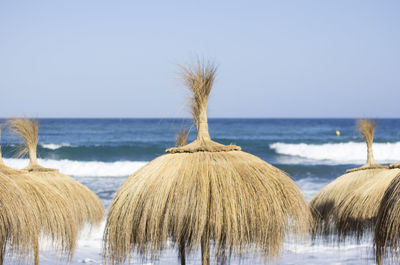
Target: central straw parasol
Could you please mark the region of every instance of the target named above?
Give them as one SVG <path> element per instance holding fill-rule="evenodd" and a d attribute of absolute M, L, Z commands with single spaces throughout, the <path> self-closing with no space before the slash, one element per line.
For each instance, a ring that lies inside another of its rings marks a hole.
<path fill-rule="evenodd" d="M 99 198 L 91 191 L 86 187 L 68 176 L 61 173 L 58 170 L 45 168 L 39 165 L 37 160 L 36 153 L 38 134 L 38 122 L 26 119 L 14 119 L 9 121 L 13 132 L 22 137 L 25 142 L 25 149 L 22 151 L 29 153 L 30 162 L 28 166 L 23 170 L 25 174 L 39 182 L 45 183 L 43 188 L 54 190 L 54 198 L 62 198 L 66 203 L 63 205 L 48 205 L 53 211 L 57 211 L 56 207 L 60 208 L 60 213 L 52 218 L 63 216 L 64 220 L 70 222 L 72 226 L 71 231 L 67 230 L 63 232 L 68 234 L 68 237 L 61 234 L 59 235 L 51 233 L 52 238 L 59 238 L 63 239 L 61 244 L 65 244 L 65 237 L 69 240 L 66 248 L 72 257 L 78 231 L 87 223 L 94 225 L 99 223 L 103 217 L 103 206 Z M 69 219 L 63 214 L 69 210 Z M 54 199 L 49 203 L 55 203 Z M 52 223 L 56 220 L 51 219 Z M 66 223 L 63 226 L 68 227 Z"/>
<path fill-rule="evenodd" d="M 339 177 L 326 186 L 316 194 L 309 204 L 313 215 L 315 226 L 314 234 L 318 234 L 328 236 L 335 234 L 339 234 L 339 239 L 343 236 L 351 234 L 362 235 L 363 226 L 367 221 L 354 216 L 357 214 L 353 211 L 360 211 L 357 215 L 363 216 L 367 210 L 365 205 L 357 205 L 361 203 L 350 198 L 356 190 L 372 179 L 380 173 L 384 173 L 388 170 L 387 167 L 377 164 L 374 159 L 372 148 L 373 139 L 376 125 L 375 123 L 365 119 L 362 119 L 357 122 L 359 130 L 367 144 L 367 163 L 361 167 L 347 170 L 346 174 Z M 354 209 L 355 205 L 361 209 Z"/>
<path fill-rule="evenodd" d="M 153 160 L 129 177 L 116 194 L 107 219 L 104 237 L 104 256 L 107 263 L 120 264 L 129 259 L 132 252 L 137 251 L 143 256 L 150 256 L 153 260 L 163 250 L 167 248 L 167 241 L 179 250 L 181 265 L 186 263 L 185 252 L 191 253 L 201 247 L 202 265 L 210 265 L 210 248 L 212 247 L 214 257 L 221 263 L 226 262 L 231 255 L 240 256 L 252 251 L 259 253 L 267 259 L 277 257 L 280 253 L 285 235 L 292 233 L 298 237 L 309 233 L 310 217 L 309 210 L 299 189 L 290 178 L 283 172 L 255 156 L 241 151 L 240 147 L 233 145 L 222 145 L 211 140 L 209 135 L 206 110 L 208 98 L 213 84 L 216 68 L 211 64 L 198 62 L 193 67 L 183 68 L 183 77 L 193 95 L 192 110 L 198 133 L 195 141 L 186 145 L 168 149 L 165 154 Z"/>

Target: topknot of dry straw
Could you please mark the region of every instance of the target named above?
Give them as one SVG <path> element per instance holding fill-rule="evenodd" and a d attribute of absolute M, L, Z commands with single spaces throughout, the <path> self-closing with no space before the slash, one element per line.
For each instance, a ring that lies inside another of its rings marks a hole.
<path fill-rule="evenodd" d="M 25 144 L 24 148 L 20 151 L 18 155 L 22 156 L 29 153 L 30 162 L 30 166 L 34 166 L 37 165 L 37 154 L 38 132 L 38 120 L 31 120 L 27 118 L 15 118 L 8 121 L 12 132 L 19 136 L 24 140 Z"/>
<path fill-rule="evenodd" d="M 192 94 L 191 99 L 191 112 L 197 128 L 198 132 L 197 138 L 209 138 L 208 128 L 207 113 L 207 109 L 208 99 L 214 82 L 217 69 L 214 63 L 197 60 L 197 62 L 191 65 L 181 67 L 182 71 L 182 77 L 186 86 L 188 87 Z"/>
<path fill-rule="evenodd" d="M 382 166 L 376 163 L 373 154 L 372 146 L 374 137 L 375 127 L 376 127 L 376 123 L 377 122 L 366 119 L 359 119 L 357 122 L 357 126 L 361 134 L 362 134 L 367 145 L 367 161 L 365 165 L 359 168 L 356 168 L 347 170 L 348 173 L 360 170 L 371 169 L 380 168 L 384 168 L 384 166 Z"/>
<path fill-rule="evenodd" d="M 368 146 L 372 146 L 374 135 L 375 130 L 376 126 L 376 123 L 377 122 L 366 119 L 360 119 L 357 121 L 357 125 L 360 132 L 363 136 Z"/>
<path fill-rule="evenodd" d="M 214 81 L 217 70 L 217 68 L 213 62 L 197 60 L 194 64 L 187 66 L 181 66 L 182 72 L 182 77 L 186 86 L 188 87 L 192 94 L 191 99 L 191 112 L 196 125 L 198 134 L 196 139 L 194 142 L 187 145 L 182 142 L 175 148 L 171 148 L 166 150 L 167 153 L 182 153 L 205 152 L 216 152 L 237 151 L 241 151 L 240 147 L 233 145 L 226 146 L 215 142 L 211 140 L 208 129 L 207 108 L 208 100 Z"/>

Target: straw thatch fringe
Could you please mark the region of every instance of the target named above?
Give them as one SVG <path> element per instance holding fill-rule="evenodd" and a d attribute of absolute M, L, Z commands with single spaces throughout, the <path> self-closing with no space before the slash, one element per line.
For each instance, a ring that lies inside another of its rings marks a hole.
<path fill-rule="evenodd" d="M 26 119 L 14 119 L 9 121 L 9 123 L 14 132 L 19 135 L 24 139 L 30 158 L 30 165 L 24 170 L 33 176 L 54 188 L 68 203 L 73 212 L 74 222 L 77 226 L 79 231 L 87 222 L 91 225 L 99 224 L 103 217 L 104 213 L 104 208 L 99 198 L 90 190 L 86 187 L 70 177 L 59 172 L 58 170 L 45 168 L 39 165 L 36 158 L 36 154 L 38 123 L 25 118 Z"/>
<path fill-rule="evenodd" d="M 186 145 L 187 143 L 188 130 L 186 129 L 184 129 L 180 131 L 176 136 L 176 145 L 179 147 Z"/>
<path fill-rule="evenodd" d="M 367 193 L 360 195 L 365 189 L 359 188 L 369 181 L 373 182 L 377 174 L 386 172 L 389 167 L 378 165 L 373 158 L 372 145 L 376 123 L 365 120 L 358 120 L 357 125 L 367 144 L 368 153 L 366 165 L 359 168 L 351 169 L 346 171 L 347 173 L 339 177 L 326 186 L 316 194 L 309 204 L 314 218 L 314 236 L 319 234 L 328 237 L 335 235 L 339 235 L 335 240 L 340 240 L 344 239 L 346 235 L 353 234 L 357 236 L 362 236 L 364 227 L 370 227 L 369 220 L 372 216 L 374 207 L 372 203 L 363 213 L 362 209 L 368 207 L 364 205 L 359 209 L 351 208 L 359 203 L 358 199 L 362 197 L 365 202 L 371 202 L 371 198 L 379 198 L 379 192 L 371 194 Z M 369 189 L 368 192 L 373 192 Z M 366 219 L 368 215 L 368 222 Z"/>
<path fill-rule="evenodd" d="M 7 250 L 8 254 L 14 255 L 18 255 L 18 259 L 25 260 L 29 258 L 32 252 L 32 243 L 38 230 L 38 225 L 35 218 L 32 218 L 33 214 L 30 202 L 25 197 L 22 192 L 17 186 L 14 181 L 0 172 L 0 264 L 2 264 Z"/>
<path fill-rule="evenodd" d="M 0 164 L 0 172 L 5 174 L 15 182 L 22 192 L 24 196 L 30 204 L 32 211 L 31 221 L 38 224 L 38 228 L 33 240 L 32 245 L 35 253 L 35 264 L 38 264 L 38 250 L 39 238 L 41 235 L 51 239 L 55 250 L 64 254 L 69 258 L 71 258 L 76 245 L 78 227 L 75 221 L 74 213 L 70 210 L 71 206 L 55 189 L 24 171 L 12 169 L 4 164 Z"/>
<path fill-rule="evenodd" d="M 23 194 L 14 181 L 0 172 L 0 253 L 0 264 L 2 264 L 6 253 L 7 245 L 8 245 L 8 254 L 18 254 L 23 259 L 27 259 L 30 255 L 32 250 L 31 246 L 35 235 L 38 230 L 38 225 L 35 219 L 32 220 L 33 212 L 32 213 L 30 202 L 27 201 Z M 2 159 L 1 144 L 0 145 L 0 169 L 4 164 Z M 0 139 L 1 141 L 2 126 L 0 124 Z"/>
<path fill-rule="evenodd" d="M 86 222 L 92 226 L 100 223 L 104 215 L 104 209 L 100 200 L 90 189 L 76 181 L 70 177 L 61 173 L 58 171 L 43 171 L 45 170 L 38 171 L 34 170 L 28 172 L 43 181 L 55 188 L 70 204 L 70 206 L 74 214 L 79 229 L 82 229 Z"/>
<path fill-rule="evenodd" d="M 315 229 L 314 233 L 325 236 L 329 236 L 343 233 L 339 232 L 344 224 L 339 225 L 338 223 L 341 218 L 339 216 L 339 208 L 345 199 L 356 189 L 364 184 L 370 178 L 383 171 L 383 169 L 371 169 L 369 170 L 364 170 L 347 173 L 339 177 L 330 183 L 317 193 L 310 202 L 309 205 L 312 211 L 315 225 Z"/>
<path fill-rule="evenodd" d="M 309 211 L 299 190 L 290 178 L 282 172 L 258 158 L 244 152 L 233 151 L 229 152 L 209 152 L 166 154 L 154 160 L 135 173 L 120 188 L 110 209 L 105 231 L 105 247 L 106 259 L 113 264 L 123 264 L 133 249 L 144 255 L 154 256 L 166 248 L 168 237 L 179 248 L 179 242 L 183 242 L 188 252 L 198 249 L 204 233 L 209 233 L 205 240 L 212 242 L 216 257 L 245 254 L 249 245 L 267 258 L 279 256 L 284 236 L 293 232 L 298 235 L 304 235 L 309 227 Z"/>
<path fill-rule="evenodd" d="M 383 258 L 386 257 L 399 258 L 400 238 L 400 173 L 398 174 L 391 182 L 385 192 L 380 204 L 376 220 L 374 241 L 375 245 L 377 263 L 381 263 Z M 400 172 L 400 168 L 396 171 Z"/>
<path fill-rule="evenodd" d="M 209 63 L 198 62 L 193 67 L 183 68 L 183 77 L 193 94 L 193 105 L 192 112 L 198 131 L 196 140 L 188 145 L 167 149 L 166 154 L 155 159 L 133 174 L 119 189 L 112 203 L 106 224 L 104 236 L 104 257 L 107 263 L 116 264 L 124 263 L 129 257 L 132 251 L 136 251 L 145 256 L 155 257 L 166 248 L 168 239 L 180 251 L 181 264 L 185 264 L 185 251 L 191 252 L 201 248 L 203 265 L 209 265 L 211 254 L 221 263 L 228 261 L 231 255 L 238 256 L 256 252 L 268 259 L 279 256 L 285 235 L 292 235 L 296 238 L 303 237 L 309 232 L 310 222 L 310 212 L 300 191 L 291 179 L 283 172 L 253 155 L 240 151 L 240 147 L 232 145 L 226 146 L 212 141 L 209 136 L 207 120 L 207 103 L 217 68 Z"/>
<path fill-rule="evenodd" d="M 3 170 L 0 167 L 0 171 L 6 171 L 8 176 L 16 182 L 19 188 L 23 191 L 24 195 L 30 203 L 34 214 L 31 219 L 36 219 L 39 225 L 39 230 L 34 245 L 37 249 L 38 239 L 40 234 L 51 239 L 55 250 L 67 255 L 68 259 L 72 257 L 76 244 L 78 231 L 78 227 L 75 221 L 74 213 L 71 210 L 71 205 L 53 188 L 46 183 L 37 179 L 33 176 L 22 171 L 17 171 L 13 174 L 9 174 L 11 170 Z"/>
<path fill-rule="evenodd" d="M 376 251 L 376 258 L 379 263 L 385 256 L 389 256 L 399 258 L 400 236 L 400 174 L 398 174 L 392 181 L 386 190 L 380 204 L 377 216 L 375 227 L 375 235 L 374 240 Z"/>
<path fill-rule="evenodd" d="M 396 176 L 400 173 L 400 169 L 393 169 L 391 170 L 383 170 L 377 173 L 371 172 L 366 176 L 363 184 L 352 192 L 345 198 L 343 200 L 338 207 L 338 230 L 341 236 L 356 236 L 356 238 L 361 239 L 366 232 L 371 232 L 373 229 L 380 203 L 388 186 Z"/>

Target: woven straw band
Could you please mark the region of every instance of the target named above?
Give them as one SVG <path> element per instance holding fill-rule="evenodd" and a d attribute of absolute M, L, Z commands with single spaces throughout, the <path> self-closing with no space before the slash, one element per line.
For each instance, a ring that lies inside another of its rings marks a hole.
<path fill-rule="evenodd" d="M 229 145 L 225 146 L 208 146 L 188 147 L 182 147 L 170 148 L 166 150 L 166 153 L 187 153 L 206 152 L 220 152 L 237 151 L 241 151 L 241 147 L 234 145 Z"/>
<path fill-rule="evenodd" d="M 357 168 L 350 169 L 346 170 L 346 173 L 350 173 L 352 172 L 364 170 L 377 169 L 388 169 L 389 167 L 390 166 L 374 165 L 372 166 L 365 166 Z"/>
<path fill-rule="evenodd" d="M 47 168 L 37 165 L 33 165 L 35 166 L 29 166 L 22 170 L 24 170 L 30 172 L 56 172 L 60 171 L 57 169 Z"/>

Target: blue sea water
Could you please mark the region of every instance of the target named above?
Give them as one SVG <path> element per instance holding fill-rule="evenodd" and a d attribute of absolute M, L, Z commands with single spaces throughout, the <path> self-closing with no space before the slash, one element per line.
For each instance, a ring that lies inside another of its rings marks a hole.
<path fill-rule="evenodd" d="M 116 191 L 129 175 L 149 161 L 163 154 L 166 148 L 174 146 L 176 134 L 182 129 L 189 129 L 189 142 L 197 136 L 195 127 L 190 119 L 40 119 L 38 154 L 41 163 L 46 166 L 58 168 L 87 186 L 99 195 L 106 207 L 109 206 Z M 319 189 L 337 177 L 345 173 L 346 169 L 364 164 L 366 157 L 366 146 L 356 127 L 356 120 L 352 119 L 209 119 L 210 134 L 213 139 L 224 144 L 233 143 L 242 147 L 243 151 L 256 155 L 288 173 L 296 181 L 308 201 Z M 374 148 L 376 161 L 382 163 L 400 162 L 400 119 L 378 119 L 377 123 Z M 1 143 L 6 164 L 18 168 L 24 167 L 28 162 L 27 158 L 19 159 L 15 158 L 15 154 L 21 144 L 21 140 L 3 128 Z M 318 260 L 318 248 L 315 253 L 306 249 L 303 264 L 310 264 Z M 289 250 L 280 262 L 289 264 L 298 258 L 295 250 Z M 335 261 L 336 252 L 332 250 L 332 264 L 356 264 L 358 263 Z M 359 255 L 354 253 L 344 258 L 358 260 Z M 371 262 L 371 257 L 367 255 L 366 263 Z M 336 136 L 336 131 L 340 131 L 340 136 Z M 324 248 L 325 253 L 330 251 Z"/>

